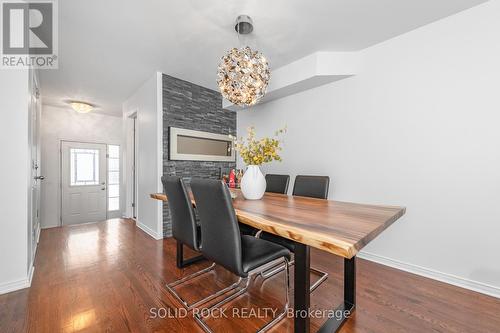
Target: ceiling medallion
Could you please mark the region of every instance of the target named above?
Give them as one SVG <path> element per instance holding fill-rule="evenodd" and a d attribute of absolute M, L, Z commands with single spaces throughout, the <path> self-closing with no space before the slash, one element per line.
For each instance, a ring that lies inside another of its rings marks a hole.
<path fill-rule="evenodd" d="M 232 48 L 222 57 L 218 67 L 217 79 L 217 83 L 223 97 L 232 103 L 241 106 L 249 106 L 254 105 L 265 95 L 270 77 L 270 72 L 267 60 L 259 51 L 254 51 L 248 46 L 241 48 Z M 236 19 L 235 28 L 238 35 L 248 34 L 253 31 L 253 26 L 252 19 L 246 15 L 241 15 Z"/>

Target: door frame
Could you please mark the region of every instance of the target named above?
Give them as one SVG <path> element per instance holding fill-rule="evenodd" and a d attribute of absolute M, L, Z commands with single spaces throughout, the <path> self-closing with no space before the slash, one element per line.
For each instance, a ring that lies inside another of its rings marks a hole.
<path fill-rule="evenodd" d="M 122 153 L 123 160 L 122 163 L 123 169 L 122 178 L 124 185 L 123 213 L 126 217 L 134 219 L 137 223 L 137 218 L 140 208 L 138 204 L 138 172 L 140 167 L 138 161 L 139 126 L 138 125 L 138 110 L 136 109 L 124 115 L 124 123 L 125 129 L 124 146 Z M 134 185 L 135 187 L 135 194 L 134 191 Z"/>
<path fill-rule="evenodd" d="M 106 179 L 106 219 L 110 218 L 109 217 L 108 206 L 108 152 L 108 145 L 115 145 L 120 146 L 121 151 L 121 143 L 106 143 L 101 141 L 97 141 L 87 140 L 83 141 L 71 139 L 59 139 L 59 178 L 58 183 L 59 201 L 59 213 L 58 211 L 59 219 L 58 226 L 64 226 L 62 221 L 63 207 L 63 188 L 62 190 L 63 182 L 63 165 L 62 150 L 63 142 L 67 142 L 89 144 L 101 144 L 106 146 L 106 165 L 105 169 Z M 120 176 L 120 188 L 122 187 L 121 178 Z M 120 159 L 122 158 L 120 152 Z M 122 200 L 121 195 L 120 196 L 120 200 Z M 121 169 L 120 172 L 121 175 Z"/>
<path fill-rule="evenodd" d="M 132 172 L 133 178 L 133 189 L 132 193 L 133 197 L 133 206 L 132 213 L 133 211 L 132 217 L 133 215 L 134 220 L 137 219 L 138 213 L 137 215 L 138 209 L 138 171 L 137 173 L 138 165 L 138 135 L 137 118 L 137 114 L 134 114 L 133 121 L 133 162 L 132 160 L 133 168 Z"/>

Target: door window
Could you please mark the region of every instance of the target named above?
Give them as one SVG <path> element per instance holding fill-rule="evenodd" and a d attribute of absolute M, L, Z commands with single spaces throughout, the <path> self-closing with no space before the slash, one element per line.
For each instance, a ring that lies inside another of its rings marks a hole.
<path fill-rule="evenodd" d="M 72 186 L 99 185 L 99 150 L 93 149 L 70 148 L 70 185 Z"/>

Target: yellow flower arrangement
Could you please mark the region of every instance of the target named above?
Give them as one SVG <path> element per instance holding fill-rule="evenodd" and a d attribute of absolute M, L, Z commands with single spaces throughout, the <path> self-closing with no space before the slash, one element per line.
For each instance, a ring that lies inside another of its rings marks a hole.
<path fill-rule="evenodd" d="M 286 127 L 280 129 L 275 132 L 274 137 L 269 137 L 258 139 L 255 138 L 255 128 L 252 126 L 247 129 L 247 137 L 245 141 L 241 136 L 239 140 L 233 137 L 235 145 L 235 150 L 238 151 L 245 164 L 250 165 L 259 165 L 273 161 L 281 161 L 279 153 L 282 149 L 281 145 L 283 141 L 278 137 L 286 132 Z"/>

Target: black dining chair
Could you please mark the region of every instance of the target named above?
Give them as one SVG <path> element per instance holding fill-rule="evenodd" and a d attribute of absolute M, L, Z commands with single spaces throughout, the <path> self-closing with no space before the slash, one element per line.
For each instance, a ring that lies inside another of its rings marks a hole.
<path fill-rule="evenodd" d="M 202 259 L 202 256 L 184 260 L 183 255 L 183 245 L 187 246 L 195 251 L 200 252 L 199 245 L 201 237 L 200 227 L 196 222 L 195 212 L 187 191 L 186 187 L 182 178 L 174 176 L 163 176 L 161 179 L 164 189 L 165 194 L 167 195 L 170 214 L 172 222 L 172 233 L 173 237 L 177 242 L 177 264 L 178 268 L 182 268 Z"/>
<path fill-rule="evenodd" d="M 328 176 L 314 176 L 296 175 L 293 191 L 293 196 L 299 196 L 323 199 L 327 199 L 329 190 L 329 186 L 330 180 Z M 295 242 L 286 238 L 265 232 L 257 232 L 256 237 L 270 241 L 283 246 L 290 250 L 291 252 L 295 252 Z M 310 287 L 310 291 L 313 291 L 328 278 L 328 273 L 312 267 L 309 269 L 321 277 Z M 277 267 L 274 267 L 267 271 L 261 273 L 263 278 L 268 278 L 283 270 L 283 266 L 281 265 Z M 293 265 L 295 261 L 290 261 L 288 265 Z"/>
<path fill-rule="evenodd" d="M 285 194 L 288 192 L 288 188 L 290 179 L 290 175 L 270 174 L 266 174 L 265 178 L 266 180 L 266 192 Z"/>
<path fill-rule="evenodd" d="M 201 223 L 202 251 L 203 255 L 234 274 L 238 277 L 237 284 L 243 284 L 243 287 L 215 304 L 203 310 L 209 313 L 245 293 L 248 289 L 252 277 L 271 267 L 275 266 L 278 261 L 287 268 L 285 272 L 285 305 L 283 311 L 258 331 L 265 331 L 282 319 L 287 313 L 289 301 L 288 297 L 289 281 L 288 262 L 290 258 L 290 251 L 284 247 L 274 243 L 247 235 L 241 235 L 229 190 L 221 181 L 204 179 L 192 179 L 191 186 Z M 212 332 L 199 313 L 195 313 L 194 317 L 206 332 Z"/>
<path fill-rule="evenodd" d="M 258 229 L 242 223 L 239 223 L 239 225 L 240 231 L 242 235 L 248 235 L 252 236 L 256 235 L 259 230 L 260 229 Z"/>
<path fill-rule="evenodd" d="M 329 186 L 330 180 L 328 176 L 317 176 L 297 175 L 295 179 L 292 195 L 297 196 L 311 197 L 314 198 L 327 199 L 329 190 Z"/>
<path fill-rule="evenodd" d="M 161 179 L 167 197 L 172 223 L 172 233 L 173 237 L 177 242 L 177 266 L 181 268 L 205 258 L 201 255 L 187 260 L 182 259 L 183 253 L 182 248 L 185 245 L 197 252 L 201 252 L 201 228 L 197 225 L 193 206 L 182 178 L 173 176 L 163 176 Z M 216 267 L 213 262 L 209 267 L 166 285 L 167 290 L 187 309 L 190 310 L 221 295 L 230 289 L 228 288 L 220 292 L 190 304 L 177 293 L 174 288 L 191 280 L 200 275 L 210 272 Z"/>

